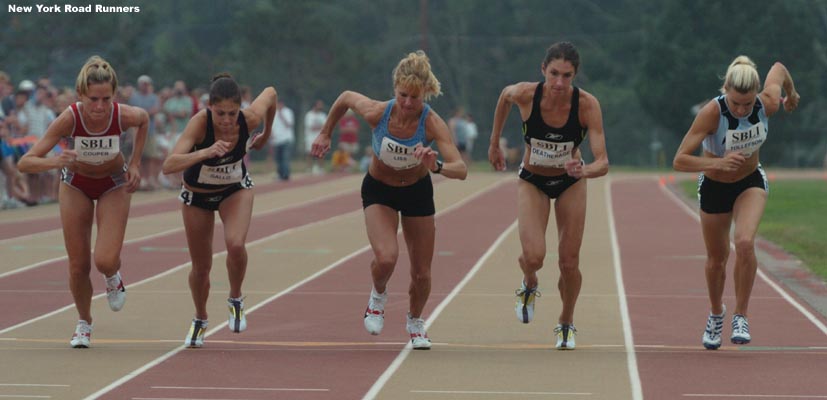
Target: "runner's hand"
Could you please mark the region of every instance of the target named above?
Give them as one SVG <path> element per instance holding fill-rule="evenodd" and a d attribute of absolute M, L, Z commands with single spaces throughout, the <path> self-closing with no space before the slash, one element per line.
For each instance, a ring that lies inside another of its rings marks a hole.
<path fill-rule="evenodd" d="M 226 141 L 221 140 L 217 140 L 214 144 L 205 150 L 207 155 L 207 159 L 215 158 L 224 156 L 225 154 L 229 152 L 230 148 L 230 143 Z"/>
<path fill-rule="evenodd" d="M 504 155 L 502 150 L 498 145 L 489 147 L 488 155 L 489 161 L 495 170 L 500 171 L 505 171 L 506 167 Z"/>
<path fill-rule="evenodd" d="M 573 159 L 565 162 L 565 168 L 568 175 L 578 179 L 585 177 L 584 169 L 584 165 L 580 159 Z"/>
<path fill-rule="evenodd" d="M 127 193 L 133 193 L 139 188 L 141 181 L 141 177 L 139 168 L 137 166 L 129 165 L 126 174 L 127 181 L 125 185 Z"/>
<path fill-rule="evenodd" d="M 420 146 L 422 145 L 416 145 L 414 153 L 414 157 L 420 160 L 430 171 L 434 171 L 437 167 L 436 162 L 438 153 L 430 147 Z"/>
<path fill-rule="evenodd" d="M 262 134 L 258 134 L 254 136 L 253 136 L 249 144 L 249 146 L 248 150 L 251 148 L 255 150 L 259 150 L 263 148 L 266 143 L 263 139 L 264 135 Z"/>
<path fill-rule="evenodd" d="M 717 169 L 724 172 L 732 172 L 738 170 L 741 166 L 747 159 L 739 152 L 730 152 L 723 157 L 718 159 L 717 165 Z"/>
<path fill-rule="evenodd" d="M 797 91 L 792 91 L 794 92 L 789 94 L 782 99 L 783 106 L 786 112 L 791 112 L 796 109 L 800 100 L 800 96 Z"/>
<path fill-rule="evenodd" d="M 321 134 L 319 134 L 313 142 L 310 153 L 312 157 L 313 156 L 317 158 L 323 158 L 330 148 L 331 140 L 330 136 Z"/>
<path fill-rule="evenodd" d="M 64 149 L 60 154 L 55 157 L 58 163 L 58 168 L 71 167 L 76 160 L 77 156 L 76 150 Z"/>

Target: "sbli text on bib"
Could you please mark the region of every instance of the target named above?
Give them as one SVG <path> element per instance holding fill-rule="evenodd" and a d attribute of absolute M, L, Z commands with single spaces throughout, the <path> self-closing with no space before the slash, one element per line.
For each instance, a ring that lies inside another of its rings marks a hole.
<path fill-rule="evenodd" d="M 385 136 L 382 140 L 379 157 L 383 163 L 395 169 L 400 170 L 412 168 L 420 164 L 421 160 L 417 159 L 413 154 L 417 146 L 409 146 L 403 145 Z"/>
<path fill-rule="evenodd" d="M 544 140 L 540 140 L 531 138 L 530 149 L 529 164 L 533 166 L 560 168 L 564 168 L 566 162 L 572 159 L 572 151 L 574 147 L 574 142 L 552 142 Z"/>
<path fill-rule="evenodd" d="M 763 122 L 759 122 L 746 129 L 740 130 L 727 130 L 725 140 L 725 150 L 727 153 L 732 152 L 741 152 L 745 157 L 749 157 L 760 148 L 762 144 L 766 141 L 767 131 L 765 124 Z"/>
<path fill-rule="evenodd" d="M 241 182 L 242 178 L 242 160 L 238 160 L 237 162 L 230 164 L 216 166 L 202 165 L 198 179 L 198 183 L 205 184 L 220 185 L 224 185 Z"/>
<path fill-rule="evenodd" d="M 74 149 L 77 153 L 77 161 L 89 164 L 96 165 L 102 164 L 117 157 L 120 152 L 119 145 L 119 136 L 89 137 L 74 137 Z"/>

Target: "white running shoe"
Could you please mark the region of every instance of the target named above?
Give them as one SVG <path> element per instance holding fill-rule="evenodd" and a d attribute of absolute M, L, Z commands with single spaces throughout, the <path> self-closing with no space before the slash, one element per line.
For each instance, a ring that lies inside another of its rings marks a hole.
<path fill-rule="evenodd" d="M 387 291 L 383 294 L 378 294 L 374 288 L 371 292 L 368 305 L 365 311 L 364 318 L 364 325 L 367 331 L 372 335 L 377 335 L 381 333 L 384 323 L 384 308 L 388 298 Z"/>
<path fill-rule="evenodd" d="M 79 320 L 74 333 L 70 342 L 70 345 L 74 348 L 89 348 L 91 344 L 92 325 L 84 320 Z"/>
<path fill-rule="evenodd" d="M 244 310 L 244 298 L 228 298 L 227 302 L 228 302 L 229 315 L 228 320 L 228 326 L 231 331 L 235 333 L 239 333 L 245 330 L 247 326 L 246 317 Z"/>
<path fill-rule="evenodd" d="M 570 350 L 575 349 L 575 338 L 577 330 L 573 324 L 558 324 L 554 331 L 557 337 L 556 348 L 560 350 Z"/>
<path fill-rule="evenodd" d="M 541 293 L 539 292 L 537 287 L 531 288 L 527 288 L 524 282 L 521 283 L 521 288 L 516 290 L 515 293 L 517 298 L 515 308 L 517 318 L 524 323 L 528 323 L 533 321 L 535 300 L 537 297 L 541 297 Z"/>
<path fill-rule="evenodd" d="M 731 342 L 734 344 L 747 344 L 751 342 L 751 337 L 749 329 L 749 325 L 747 319 L 744 315 L 738 314 L 734 314 L 732 321 L 732 331 Z"/>
<path fill-rule="evenodd" d="M 126 297 L 125 288 L 119 271 L 112 277 L 106 278 L 106 282 L 107 287 L 106 291 L 108 303 L 111 310 L 116 312 L 121 310 L 124 305 Z"/>
<path fill-rule="evenodd" d="M 425 321 L 421 318 L 412 318 L 408 312 L 406 327 L 407 331 L 410 335 L 413 349 L 418 350 L 429 350 L 431 347 L 431 341 L 428 337 L 425 327 Z"/>
<path fill-rule="evenodd" d="M 185 339 L 185 346 L 191 348 L 199 348 L 203 346 L 204 342 L 204 337 L 208 324 L 208 320 L 193 319 L 191 326 Z"/>
<path fill-rule="evenodd" d="M 726 307 L 724 304 L 722 313 L 719 315 L 715 315 L 710 312 L 707 322 L 705 330 L 702 337 L 702 342 L 704 347 L 709 350 L 716 350 L 722 345 L 721 335 L 722 336 L 723 323 L 726 312 Z"/>

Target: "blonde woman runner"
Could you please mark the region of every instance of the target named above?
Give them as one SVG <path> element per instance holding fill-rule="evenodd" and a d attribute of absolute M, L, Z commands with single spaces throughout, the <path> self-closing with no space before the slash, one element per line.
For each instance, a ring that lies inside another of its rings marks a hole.
<path fill-rule="evenodd" d="M 422 313 L 430 293 L 431 285 L 431 268 L 435 236 L 433 188 L 430 174 L 441 174 L 447 178 L 466 179 L 467 168 L 451 138 L 451 134 L 445 122 L 425 101 L 440 94 L 440 83 L 432 72 L 428 58 L 422 50 L 409 54 L 399 62 L 393 72 L 394 99 L 384 101 L 374 100 L 356 92 L 346 91 L 339 96 L 332 106 L 322 131 L 313 143 L 311 155 L 322 158 L 330 149 L 332 131 L 341 117 L 350 109 L 363 118 L 371 126 L 373 155 L 368 171 L 363 180 L 361 189 L 367 234 L 375 257 L 371 263 L 372 289 L 364 315 L 364 325 L 369 334 L 378 335 L 384 327 L 384 310 L 387 299 L 387 287 L 399 255 L 399 247 L 396 234 L 400 221 L 410 259 L 411 282 L 409 289 L 410 304 L 406 327 L 414 349 L 427 350 L 431 347 Z M 436 143 L 438 152 L 431 148 L 431 143 Z"/>

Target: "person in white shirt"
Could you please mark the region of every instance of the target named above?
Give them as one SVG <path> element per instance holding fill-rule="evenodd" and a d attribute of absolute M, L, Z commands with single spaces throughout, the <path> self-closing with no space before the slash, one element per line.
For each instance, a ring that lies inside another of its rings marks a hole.
<path fill-rule="evenodd" d="M 306 113 L 304 121 L 304 143 L 308 169 L 311 172 L 316 175 L 323 173 L 323 159 L 313 157 L 311 154 L 312 144 L 321 131 L 327 118 L 327 114 L 323 110 L 324 104 L 322 100 L 317 100 L 311 110 Z"/>
<path fill-rule="evenodd" d="M 290 179 L 290 163 L 295 142 L 294 119 L 294 114 L 292 110 L 283 103 L 280 99 L 277 104 L 277 109 L 273 124 L 272 130 L 273 134 L 270 141 L 277 169 L 277 175 L 278 179 L 285 181 Z"/>

